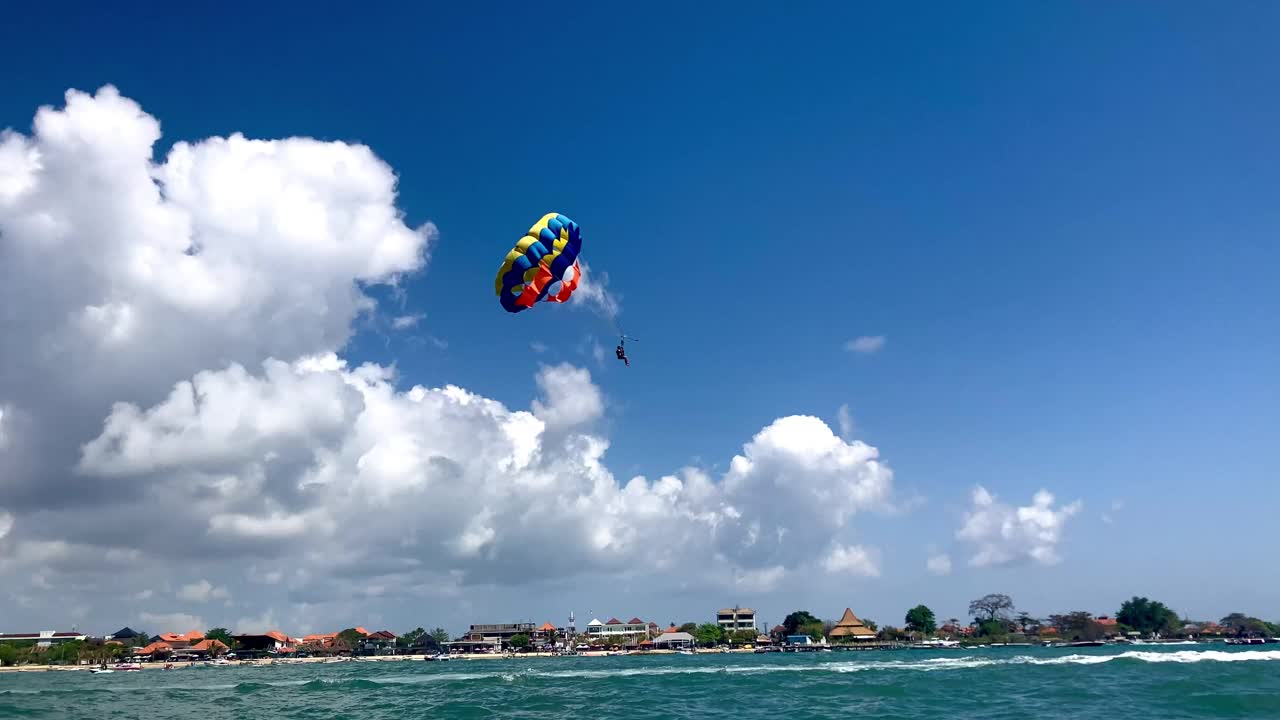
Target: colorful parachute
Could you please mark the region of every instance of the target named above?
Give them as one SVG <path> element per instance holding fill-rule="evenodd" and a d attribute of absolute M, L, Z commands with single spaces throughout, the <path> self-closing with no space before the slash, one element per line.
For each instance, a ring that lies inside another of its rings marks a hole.
<path fill-rule="evenodd" d="M 580 229 L 576 222 L 554 211 L 544 216 L 521 238 L 507 255 L 496 277 L 495 289 L 503 308 L 512 314 L 530 308 L 537 302 L 566 302 L 577 287 L 581 275 L 578 260 L 581 243 Z"/>

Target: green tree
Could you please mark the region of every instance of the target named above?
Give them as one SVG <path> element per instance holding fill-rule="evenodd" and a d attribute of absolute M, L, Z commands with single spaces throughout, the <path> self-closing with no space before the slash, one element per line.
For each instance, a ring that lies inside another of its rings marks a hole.
<path fill-rule="evenodd" d="M 756 639 L 756 632 L 749 630 L 738 630 L 731 632 L 728 639 L 732 643 L 738 645 L 743 645 L 753 643 Z"/>
<path fill-rule="evenodd" d="M 411 646 L 417 642 L 419 638 L 426 634 L 426 630 L 422 627 L 418 627 L 399 636 L 396 640 L 396 646 L 403 648 Z"/>
<path fill-rule="evenodd" d="M 935 616 L 932 610 L 925 605 L 921 604 L 911 609 L 906 613 L 905 620 L 905 625 L 908 630 L 929 635 L 936 631 L 937 628 Z"/>
<path fill-rule="evenodd" d="M 786 630 L 788 635 L 792 635 L 799 634 L 801 627 L 808 624 L 817 623 L 821 624 L 821 620 L 812 615 L 807 611 L 795 611 L 786 616 L 782 624 Z"/>
<path fill-rule="evenodd" d="M 1162 603 L 1135 596 L 1125 601 L 1116 615 L 1116 621 L 1146 635 L 1158 633 L 1171 634 L 1175 633 L 1183 626 L 1176 613 Z"/>
<path fill-rule="evenodd" d="M 698 625 L 692 622 L 687 622 L 678 627 L 678 631 L 688 633 L 692 635 L 696 632 Z"/>
<path fill-rule="evenodd" d="M 19 649 L 12 644 L 8 643 L 0 643 L 0 666 L 11 667 L 18 664 L 18 659 L 20 654 Z"/>
<path fill-rule="evenodd" d="M 723 641 L 724 635 L 723 629 L 717 623 L 706 623 L 701 625 L 697 626 L 693 634 L 699 644 L 705 646 L 712 646 L 718 644 Z"/>
<path fill-rule="evenodd" d="M 210 640 L 217 640 L 221 642 L 229 648 L 234 649 L 238 644 L 231 634 L 226 628 L 216 627 L 205 632 L 205 639 Z"/>
<path fill-rule="evenodd" d="M 340 652 L 348 651 L 353 652 L 357 651 L 365 638 L 364 634 L 353 628 L 349 628 L 340 632 L 335 640 L 335 648 Z"/>
<path fill-rule="evenodd" d="M 1104 628 L 1095 621 L 1090 613 L 1082 611 L 1075 611 L 1065 614 L 1053 615 L 1048 619 L 1058 629 L 1061 639 L 1076 641 L 1091 641 L 1101 639 L 1105 633 Z"/>
<path fill-rule="evenodd" d="M 981 622 L 989 622 L 997 620 L 1007 619 L 1014 610 L 1014 606 L 1010 596 L 1003 594 L 989 594 L 981 598 L 971 601 L 969 607 L 969 614 Z"/>
<path fill-rule="evenodd" d="M 450 642 L 451 637 L 448 631 L 440 627 L 436 627 L 431 631 L 430 635 L 437 643 L 442 644 Z"/>
<path fill-rule="evenodd" d="M 1027 612 L 1023 611 L 1018 613 L 1015 619 L 1018 627 L 1018 631 L 1024 633 L 1028 632 L 1028 629 L 1038 624 L 1038 621 Z"/>
<path fill-rule="evenodd" d="M 997 642 L 1002 641 L 1008 636 L 1008 626 L 1006 622 L 1001 620 L 990 620 L 979 623 L 976 629 L 976 635 L 989 638 Z"/>
<path fill-rule="evenodd" d="M 872 620 L 863 618 L 863 624 L 873 631 L 878 631 L 878 626 L 876 622 Z"/>
<path fill-rule="evenodd" d="M 133 647 L 144 647 L 150 643 L 150 634 L 145 632 L 138 632 L 131 642 Z"/>
<path fill-rule="evenodd" d="M 525 651 L 530 647 L 531 643 L 530 637 L 525 634 L 516 634 L 509 639 L 508 644 L 514 649 L 518 651 Z"/>
<path fill-rule="evenodd" d="M 1238 637 L 1254 635 L 1268 635 L 1270 628 L 1269 624 L 1257 618 L 1236 612 L 1221 618 L 1219 624 Z"/>
<path fill-rule="evenodd" d="M 807 635 L 816 642 L 820 642 L 826 635 L 824 623 L 819 620 L 803 624 L 799 628 L 799 634 Z"/>

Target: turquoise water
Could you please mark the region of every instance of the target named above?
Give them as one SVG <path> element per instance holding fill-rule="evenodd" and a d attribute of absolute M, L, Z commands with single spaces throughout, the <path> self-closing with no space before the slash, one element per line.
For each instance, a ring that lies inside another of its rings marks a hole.
<path fill-rule="evenodd" d="M 1180 646 L 1060 650 L 1016 648 L 981 650 L 865 652 L 805 654 L 662 656 L 372 663 L 246 667 L 205 667 L 100 675 L 78 672 L 0 674 L 0 717 L 89 718 L 397 718 L 748 718 L 900 718 L 904 719 L 1099 718 L 1280 718 L 1280 650 Z"/>

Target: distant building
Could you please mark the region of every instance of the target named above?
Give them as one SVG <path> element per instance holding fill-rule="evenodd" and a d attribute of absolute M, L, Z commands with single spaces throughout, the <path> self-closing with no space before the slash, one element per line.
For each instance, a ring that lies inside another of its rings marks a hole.
<path fill-rule="evenodd" d="M 108 637 L 107 639 L 121 642 L 123 644 L 142 644 L 144 645 L 148 643 L 148 639 L 136 631 L 127 626 Z"/>
<path fill-rule="evenodd" d="M 535 635 L 537 626 L 533 623 L 508 623 L 504 624 L 472 624 L 465 635 L 458 639 L 451 642 L 449 647 L 469 651 L 483 651 L 488 650 L 497 652 L 510 645 L 510 640 L 517 635 L 524 635 L 532 639 Z"/>
<path fill-rule="evenodd" d="M 88 636 L 78 632 L 60 632 L 47 630 L 30 633 L 10 633 L 0 634 L 0 642 L 34 642 L 36 646 L 44 648 L 70 641 L 82 641 L 87 640 Z"/>
<path fill-rule="evenodd" d="M 693 647 L 696 642 L 694 637 L 686 632 L 675 631 L 663 633 L 651 641 L 653 649 L 685 649 Z"/>
<path fill-rule="evenodd" d="M 604 623 L 594 618 L 587 626 L 585 634 L 589 637 L 615 637 L 635 635 L 644 635 L 646 639 L 649 635 L 650 625 L 639 618 L 632 618 L 629 622 L 624 622 L 612 617 L 608 622 Z"/>
<path fill-rule="evenodd" d="M 278 631 L 269 631 L 261 634 L 238 634 L 233 636 L 237 644 L 236 652 L 238 656 L 252 657 L 291 651 L 298 644 L 296 640 Z"/>
<path fill-rule="evenodd" d="M 365 637 L 359 644 L 359 651 L 363 654 L 384 655 L 395 654 L 397 635 L 387 630 L 367 633 Z"/>
<path fill-rule="evenodd" d="M 841 619 L 830 632 L 831 639 L 836 642 L 865 641 L 876 639 L 876 633 L 864 623 L 847 607 Z"/>
<path fill-rule="evenodd" d="M 717 615 L 717 623 L 725 632 L 746 631 L 756 631 L 756 615 L 754 609 L 734 607 L 718 610 Z"/>
<path fill-rule="evenodd" d="M 173 649 L 179 649 L 186 648 L 199 642 L 204 639 L 204 634 L 198 630 L 194 630 L 184 634 L 174 633 L 160 633 L 158 641 L 166 644 Z"/>

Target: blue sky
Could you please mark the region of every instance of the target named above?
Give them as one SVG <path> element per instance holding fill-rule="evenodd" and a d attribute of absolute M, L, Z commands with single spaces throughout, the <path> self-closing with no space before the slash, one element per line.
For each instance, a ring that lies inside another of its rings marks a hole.
<path fill-rule="evenodd" d="M 945 615 L 961 615 L 970 596 L 1001 589 L 1048 613 L 1063 602 L 1105 613 L 1131 593 L 1154 595 L 1195 616 L 1241 610 L 1274 617 L 1280 586 L 1250 571 L 1268 565 L 1276 536 L 1261 515 L 1276 504 L 1280 382 L 1276 134 L 1280 113 L 1274 29 L 1280 10 L 1266 4 L 812 3 L 786 9 L 768 3 L 495 5 L 489 8 L 319 5 L 311 9 L 231 3 L 214 6 L 68 10 L 30 6 L 0 32 L 5 78 L 0 124 L 26 133 L 35 108 L 110 82 L 160 120 L 166 149 L 172 141 L 241 132 L 253 138 L 301 136 L 366 143 L 398 173 L 399 205 L 411 226 L 429 220 L 440 230 L 428 267 L 393 295 L 378 289 L 383 314 L 426 314 L 413 334 L 380 333 L 363 324 L 346 356 L 397 366 L 403 386 L 456 384 L 514 407 L 529 406 L 539 363 L 567 361 L 587 367 L 607 400 L 608 465 L 621 480 L 699 466 L 717 476 L 755 433 L 782 415 L 815 414 L 836 428 L 839 406 L 848 405 L 858 438 L 878 448 L 902 497 L 917 499 L 905 516 L 859 516 L 856 536 L 884 551 L 882 576 L 837 590 L 793 586 L 751 600 L 778 616 L 805 602 L 890 619 L 925 596 Z M 637 338 L 630 370 L 583 352 L 592 339 L 610 348 L 609 325 L 582 308 L 542 307 L 514 317 L 500 311 L 491 284 L 506 249 L 542 214 L 555 209 L 583 225 L 585 260 L 622 300 L 621 324 Z M 1041 487 L 1084 508 L 1065 525 L 1060 565 L 970 569 L 954 535 L 975 484 L 1021 506 Z M 952 575 L 935 579 L 923 567 L 930 544 L 956 561 Z M 844 345 L 858 336 L 884 336 L 878 353 L 849 353 Z M 610 603 L 610 590 L 587 585 L 585 602 Z M 647 600 L 664 612 L 681 604 L 654 590 Z"/>

